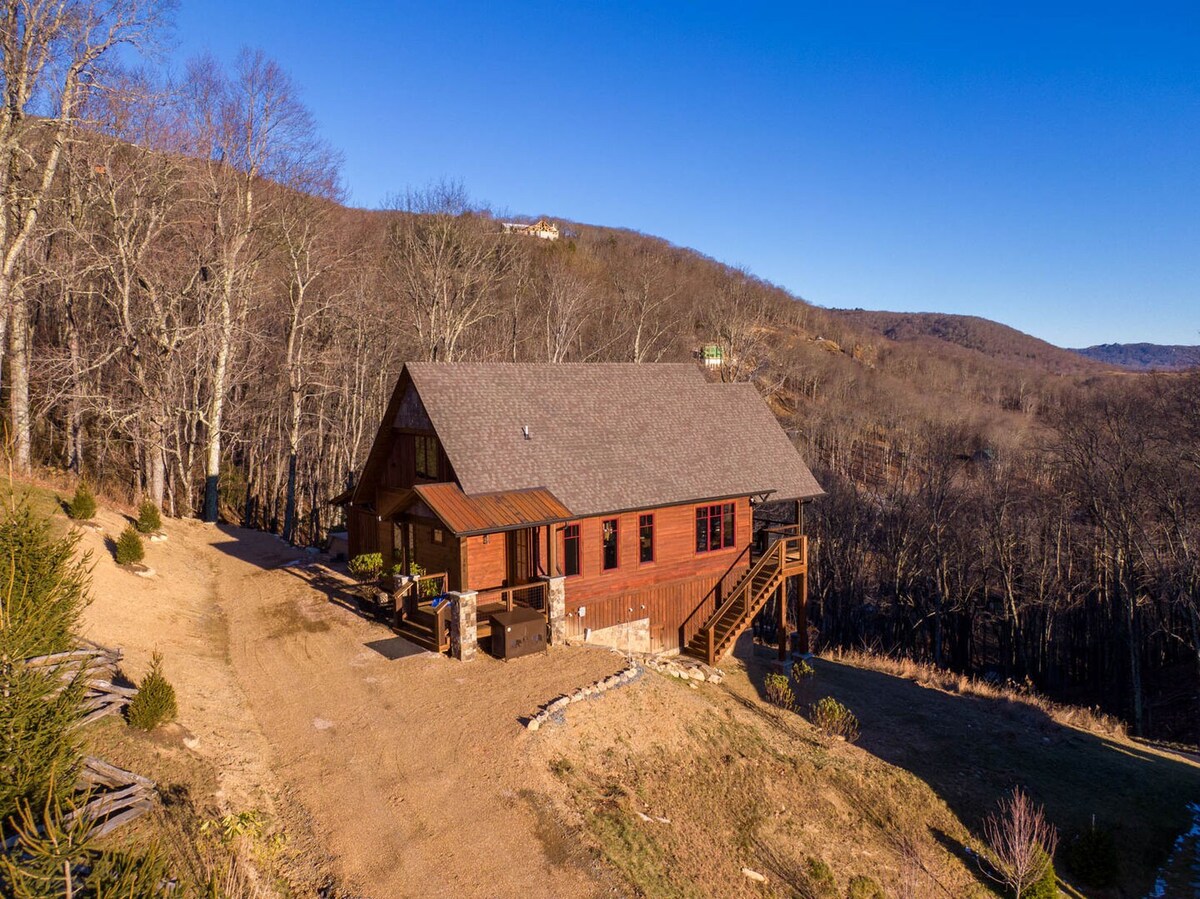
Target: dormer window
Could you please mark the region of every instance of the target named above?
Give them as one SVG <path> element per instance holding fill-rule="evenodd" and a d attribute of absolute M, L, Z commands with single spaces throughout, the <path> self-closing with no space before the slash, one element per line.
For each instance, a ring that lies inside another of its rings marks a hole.
<path fill-rule="evenodd" d="M 434 480 L 439 479 L 438 448 L 438 442 L 436 437 L 432 435 L 416 435 L 414 440 L 416 461 L 415 470 L 417 477 Z"/>

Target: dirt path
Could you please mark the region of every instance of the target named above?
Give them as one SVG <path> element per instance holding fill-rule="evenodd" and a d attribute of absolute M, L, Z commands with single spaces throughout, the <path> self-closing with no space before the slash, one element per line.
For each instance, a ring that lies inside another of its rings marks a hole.
<path fill-rule="evenodd" d="M 195 736 L 189 743 L 219 766 L 223 804 L 232 811 L 255 807 L 279 814 L 279 805 L 295 801 L 305 810 L 340 882 L 357 895 L 376 897 L 428 896 L 551 897 L 598 895 L 597 883 L 579 854 L 545 850 L 538 814 L 528 797 L 540 794 L 548 776 L 543 763 L 533 763 L 518 719 L 552 696 L 618 670 L 620 659 L 596 650 L 566 649 L 505 664 L 483 657 L 467 665 L 421 652 L 338 601 L 343 590 L 292 563 L 302 556 L 265 533 L 171 521 L 168 542 L 148 546 L 147 560 L 158 576 L 144 580 L 114 567 L 98 534 L 85 537 L 98 558 L 89 636 L 125 648 L 130 673 L 141 674 L 154 647 L 163 650 L 180 698 L 180 721 Z M 112 534 L 122 523 L 102 521 Z"/>

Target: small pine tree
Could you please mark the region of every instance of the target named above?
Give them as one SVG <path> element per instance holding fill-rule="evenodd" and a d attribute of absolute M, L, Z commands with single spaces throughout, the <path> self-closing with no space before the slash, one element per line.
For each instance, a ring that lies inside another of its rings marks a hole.
<path fill-rule="evenodd" d="M 0 677 L 5 699 L 0 705 L 0 830 L 6 830 L 23 807 L 61 801 L 71 790 L 80 761 L 80 751 L 71 732 L 80 719 L 84 683 L 79 676 L 65 685 L 52 670 L 25 667 L 23 659 L 67 650 L 74 646 L 79 617 L 86 600 L 88 559 L 76 559 L 77 533 L 55 538 L 49 521 L 35 514 L 24 504 L 6 510 L 0 520 L 0 621 Z"/>
<path fill-rule="evenodd" d="M 1097 827 L 1094 822 L 1088 829 L 1079 834 L 1064 847 L 1061 854 L 1071 872 L 1083 883 L 1095 887 L 1108 887 L 1115 886 L 1119 878 L 1118 852 L 1115 840 L 1111 832 Z"/>
<path fill-rule="evenodd" d="M 74 495 L 68 506 L 67 511 L 70 518 L 74 520 L 85 521 L 91 520 L 95 516 L 97 508 L 95 497 L 91 489 L 85 481 L 79 481 Z"/>
<path fill-rule="evenodd" d="M 131 565 L 141 561 L 144 557 L 144 547 L 140 535 L 133 525 L 127 525 L 116 542 L 115 556 L 116 562 L 120 565 Z"/>
<path fill-rule="evenodd" d="M 1056 874 L 1052 860 L 1047 857 L 1045 870 L 1040 878 L 1022 895 L 1022 899 L 1058 899 L 1060 893 Z"/>
<path fill-rule="evenodd" d="M 174 689 L 161 672 L 162 657 L 161 653 L 155 652 L 152 657 L 151 665 L 127 711 L 129 724 L 142 730 L 149 731 L 174 719 L 177 713 L 177 703 Z"/>
<path fill-rule="evenodd" d="M 163 854 L 154 844 L 144 851 L 98 850 L 94 848 L 93 823 L 84 816 L 69 817 L 73 809 L 69 804 L 61 807 L 51 801 L 36 818 L 28 804 L 23 806 L 20 814 L 6 831 L 16 841 L 13 852 L 0 853 L 0 895 L 17 899 L 61 899 L 64 895 L 90 899 L 163 899 L 176 895 Z"/>
<path fill-rule="evenodd" d="M 146 499 L 139 505 L 136 527 L 141 534 L 151 534 L 161 530 L 162 524 L 160 511 L 153 501 Z"/>

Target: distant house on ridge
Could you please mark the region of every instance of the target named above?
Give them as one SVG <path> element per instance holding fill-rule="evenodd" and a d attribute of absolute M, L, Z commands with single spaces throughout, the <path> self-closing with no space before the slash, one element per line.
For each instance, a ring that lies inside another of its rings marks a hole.
<path fill-rule="evenodd" d="M 560 231 L 556 223 L 543 218 L 531 224 L 508 222 L 502 223 L 503 232 L 549 240 L 558 240 L 560 236 Z"/>

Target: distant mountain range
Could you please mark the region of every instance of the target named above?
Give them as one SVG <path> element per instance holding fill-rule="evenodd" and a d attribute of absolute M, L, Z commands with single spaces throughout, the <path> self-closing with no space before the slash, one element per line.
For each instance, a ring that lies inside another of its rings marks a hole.
<path fill-rule="evenodd" d="M 1139 371 L 1178 371 L 1200 366 L 1200 346 L 1162 345 L 1145 343 L 1127 344 L 1107 344 L 1080 349 L 1061 348 L 997 322 L 973 316 L 938 313 L 915 313 L 838 309 L 829 312 L 844 321 L 878 334 L 890 341 L 924 344 L 928 346 L 952 344 L 1006 363 L 1037 367 L 1060 374 L 1081 373 L 1115 367 Z"/>
<path fill-rule="evenodd" d="M 1176 371 L 1200 366 L 1200 346 L 1172 345 L 1162 345 L 1146 343 L 1127 344 L 1105 344 L 1072 351 L 1099 362 L 1135 370 L 1167 370 Z"/>
<path fill-rule="evenodd" d="M 889 341 L 921 345 L 931 352 L 940 352 L 937 348 L 953 345 L 1008 365 L 1038 369 L 1059 374 L 1085 374 L 1101 371 L 1103 366 L 1071 350 L 1064 349 L 1000 323 L 979 317 L 944 313 L 916 313 L 841 309 L 829 311 L 844 321 L 877 334 Z"/>

